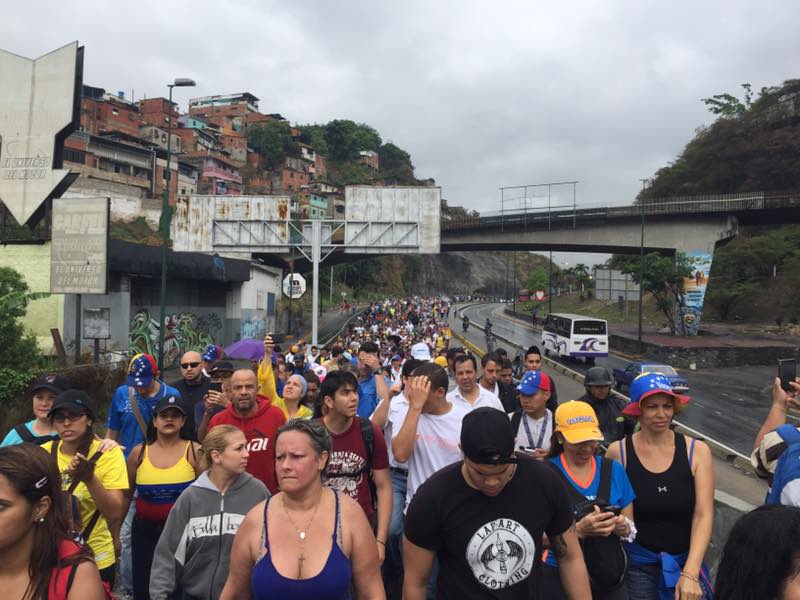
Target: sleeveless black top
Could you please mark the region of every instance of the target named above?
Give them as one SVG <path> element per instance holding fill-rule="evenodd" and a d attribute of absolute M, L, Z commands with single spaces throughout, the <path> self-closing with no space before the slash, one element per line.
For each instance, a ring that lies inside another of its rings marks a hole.
<path fill-rule="evenodd" d="M 625 439 L 626 471 L 636 495 L 633 505 L 636 525 L 638 531 L 636 542 L 648 550 L 673 554 L 679 554 L 689 551 L 691 531 L 696 497 L 690 459 L 687 455 L 685 436 L 675 432 L 675 451 L 672 462 L 668 469 L 661 473 L 652 473 L 643 467 L 637 456 L 630 436 Z M 692 451 L 695 446 L 692 440 Z"/>

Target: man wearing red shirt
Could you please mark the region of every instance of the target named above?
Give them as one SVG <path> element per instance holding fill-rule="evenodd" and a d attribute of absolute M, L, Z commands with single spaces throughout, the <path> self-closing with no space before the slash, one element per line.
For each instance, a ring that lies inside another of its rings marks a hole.
<path fill-rule="evenodd" d="M 372 456 L 369 457 L 365 438 L 370 435 L 363 432 L 360 417 L 356 416 L 359 401 L 358 381 L 353 373 L 345 371 L 333 371 L 326 376 L 320 388 L 320 396 L 328 410 L 322 420 L 332 437 L 332 451 L 328 464 L 326 486 L 349 495 L 359 503 L 375 531 L 379 556 L 382 562 L 385 555 L 385 547 L 392 510 L 393 494 L 389 468 L 387 447 L 382 431 L 365 418 L 365 424 L 371 431 Z M 372 489 L 370 479 L 374 482 L 375 498 Z"/>
<path fill-rule="evenodd" d="M 247 467 L 247 471 L 266 485 L 271 493 L 276 493 L 278 489 L 275 467 L 275 456 L 274 441 L 277 429 L 286 422 L 284 414 L 279 408 L 272 406 L 269 399 L 257 394 L 258 385 L 255 373 L 248 369 L 241 369 L 234 372 L 230 382 L 232 401 L 223 411 L 215 415 L 210 421 L 209 430 L 220 424 L 230 424 L 242 430 L 248 442 L 249 457 Z"/>

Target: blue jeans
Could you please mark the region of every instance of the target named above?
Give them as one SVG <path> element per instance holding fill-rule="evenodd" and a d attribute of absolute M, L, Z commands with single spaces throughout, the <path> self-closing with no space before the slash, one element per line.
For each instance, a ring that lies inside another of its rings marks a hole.
<path fill-rule="evenodd" d="M 133 595 L 133 563 L 131 554 L 132 540 L 132 525 L 135 514 L 135 494 L 127 513 L 120 530 L 120 543 L 121 547 L 120 564 L 121 587 L 126 594 Z"/>
<path fill-rule="evenodd" d="M 662 570 L 660 564 L 651 564 L 647 565 L 629 566 L 626 575 L 626 580 L 629 598 L 632 600 L 660 600 L 659 591 Z M 704 593 L 703 598 L 708 598 L 704 584 L 703 587 Z"/>

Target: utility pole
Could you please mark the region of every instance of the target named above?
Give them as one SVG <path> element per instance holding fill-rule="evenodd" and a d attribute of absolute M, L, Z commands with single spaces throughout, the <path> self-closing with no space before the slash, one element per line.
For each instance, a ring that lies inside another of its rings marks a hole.
<path fill-rule="evenodd" d="M 645 178 L 640 180 L 642 183 L 642 193 L 639 204 L 640 208 L 641 223 L 640 232 L 640 264 L 638 310 L 638 344 L 640 353 L 643 349 L 642 335 L 643 323 L 643 288 L 645 264 L 644 255 L 644 228 L 645 224 L 644 209 L 644 192 L 648 180 Z"/>
<path fill-rule="evenodd" d="M 548 316 L 552 311 L 552 292 L 553 288 L 552 283 L 552 276 L 553 272 L 552 265 L 553 267 L 552 256 L 552 249 L 549 253 L 548 276 Z"/>

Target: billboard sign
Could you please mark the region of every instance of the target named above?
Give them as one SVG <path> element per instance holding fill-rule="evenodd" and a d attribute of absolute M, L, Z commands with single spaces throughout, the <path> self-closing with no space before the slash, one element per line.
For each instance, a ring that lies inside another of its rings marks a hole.
<path fill-rule="evenodd" d="M 0 200 L 20 225 L 26 223 L 46 201 L 63 193 L 74 178 L 69 170 L 61 169 L 61 155 L 64 140 L 79 122 L 79 101 L 81 89 L 83 51 L 76 42 L 33 60 L 0 49 L 0 140 Z"/>
<path fill-rule="evenodd" d="M 704 301 L 713 255 L 706 252 L 693 252 L 688 255 L 693 262 L 691 276 L 683 278 L 682 305 L 680 309 L 680 326 L 684 335 L 698 335 Z"/>
<path fill-rule="evenodd" d="M 53 201 L 52 224 L 50 293 L 97 294 L 107 294 L 108 238 L 110 204 L 108 198 L 60 198 Z"/>

